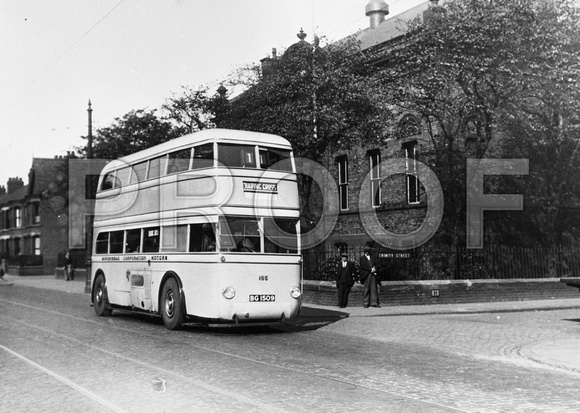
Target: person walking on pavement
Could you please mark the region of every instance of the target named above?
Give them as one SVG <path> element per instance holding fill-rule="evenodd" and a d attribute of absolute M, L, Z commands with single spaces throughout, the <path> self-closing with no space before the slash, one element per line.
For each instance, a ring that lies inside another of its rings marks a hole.
<path fill-rule="evenodd" d="M 341 261 L 338 265 L 336 282 L 338 293 L 338 307 L 343 308 L 347 307 L 348 301 L 348 297 L 351 289 L 354 284 L 354 275 L 355 267 L 353 261 L 348 261 L 348 253 L 341 253 Z"/>
<path fill-rule="evenodd" d="M 376 258 L 371 255 L 371 248 L 368 246 L 364 246 L 364 253 L 360 258 L 359 264 L 360 280 L 364 285 L 363 303 L 365 308 L 367 308 L 372 305 L 374 307 L 380 307 L 378 293 L 378 287 L 377 289 L 378 281 L 376 267 Z"/>
<path fill-rule="evenodd" d="M 73 279 L 74 278 L 72 260 L 70 256 L 70 252 L 68 250 L 65 255 L 64 261 L 64 265 L 65 281 L 68 281 Z"/>

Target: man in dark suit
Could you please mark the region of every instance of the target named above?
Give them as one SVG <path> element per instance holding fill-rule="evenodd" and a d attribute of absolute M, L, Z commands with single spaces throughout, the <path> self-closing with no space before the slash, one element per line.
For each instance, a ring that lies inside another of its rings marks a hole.
<path fill-rule="evenodd" d="M 337 276 L 336 281 L 338 293 L 338 305 L 341 309 L 347 307 L 348 301 L 348 296 L 352 286 L 354 285 L 354 274 L 355 268 L 354 263 L 348 260 L 348 254 L 342 252 L 341 257 L 341 261 L 338 266 L 337 271 Z"/>
<path fill-rule="evenodd" d="M 376 258 L 370 255 L 371 249 L 369 246 L 365 246 L 364 251 L 364 255 L 360 256 L 359 266 L 360 281 L 364 284 L 363 306 L 367 308 L 371 305 L 374 307 L 380 307 L 378 293 L 378 287 L 377 289 L 378 281 L 376 267 Z"/>

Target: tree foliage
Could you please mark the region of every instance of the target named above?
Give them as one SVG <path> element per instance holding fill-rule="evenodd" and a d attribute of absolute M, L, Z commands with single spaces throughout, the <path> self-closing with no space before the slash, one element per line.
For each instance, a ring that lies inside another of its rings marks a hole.
<path fill-rule="evenodd" d="M 249 88 L 239 98 L 231 103 L 225 127 L 278 134 L 290 140 L 297 155 L 319 162 L 329 144 L 336 144 L 346 148 L 354 144 L 359 144 L 378 138 L 384 125 L 385 102 L 380 98 L 379 84 L 372 75 L 373 70 L 354 39 L 347 39 L 339 43 L 328 44 L 322 47 L 318 38 L 311 44 L 303 40 L 293 45 L 279 58 L 272 59 L 262 68 L 255 66 L 247 67 L 236 79 Z"/>
<path fill-rule="evenodd" d="M 245 93 L 231 100 L 223 126 L 228 128 L 271 133 L 286 137 L 292 145 L 296 156 L 322 162 L 327 149 L 349 148 L 355 145 L 364 145 L 378 140 L 384 127 L 386 104 L 380 92 L 380 82 L 373 76 L 374 70 L 354 38 L 322 46 L 318 38 L 311 44 L 303 40 L 289 47 L 280 58 L 266 59 L 261 67 L 254 65 L 241 69 L 233 85 L 246 87 Z M 299 187 L 303 228 L 307 228 L 320 218 L 320 192 L 308 175 L 299 175 Z"/>
<path fill-rule="evenodd" d="M 148 148 L 167 141 L 180 135 L 180 130 L 174 128 L 170 122 L 159 119 L 155 114 L 156 110 L 149 110 L 142 109 L 130 111 L 121 118 L 116 118 L 111 126 L 98 129 L 95 133 L 93 139 L 93 154 L 94 158 L 115 159 Z M 87 148 L 80 148 L 80 151 L 84 153 Z"/>
<path fill-rule="evenodd" d="M 226 102 L 225 95 L 214 94 L 213 96 L 210 95 L 207 87 L 199 87 L 195 89 L 188 86 L 182 86 L 182 91 L 179 95 L 174 93 L 171 98 L 167 99 L 162 109 L 165 113 L 165 119 L 170 121 L 176 124 L 176 128 L 183 134 L 191 133 L 205 129 L 214 128 L 219 124 L 225 108 Z"/>
<path fill-rule="evenodd" d="M 573 0 L 552 1 L 536 0 L 448 0 L 444 6 L 431 9 L 429 20 L 424 24 L 417 22 L 408 36 L 385 52 L 388 64 L 382 72 L 393 103 L 401 111 L 410 111 L 419 115 L 427 126 L 432 142 L 432 151 L 426 159 L 437 173 L 446 195 L 447 234 L 456 239 L 465 232 L 462 227 L 465 203 L 461 195 L 469 185 L 463 173 L 466 157 L 524 157 L 530 159 L 530 175 L 520 181 L 496 179 L 487 180 L 488 190 L 496 193 L 509 188 L 525 195 L 525 222 L 509 219 L 496 221 L 495 233 L 530 233 L 530 221 L 535 220 L 542 237 L 549 242 L 561 238 L 563 228 L 571 221 L 564 219 L 566 207 L 580 206 L 580 192 L 578 186 L 578 137 L 577 117 L 580 112 L 579 88 L 580 72 L 580 10 Z M 543 206 L 548 207 L 545 212 L 539 212 Z"/>

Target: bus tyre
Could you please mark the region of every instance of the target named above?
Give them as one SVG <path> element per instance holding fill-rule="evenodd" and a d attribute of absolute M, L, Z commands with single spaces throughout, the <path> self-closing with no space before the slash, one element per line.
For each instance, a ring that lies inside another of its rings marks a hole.
<path fill-rule="evenodd" d="M 164 324 L 167 329 L 174 330 L 179 329 L 182 325 L 184 317 L 182 310 L 182 300 L 177 282 L 174 278 L 170 278 L 164 284 L 162 292 L 162 317 Z"/>
<path fill-rule="evenodd" d="M 108 316 L 112 314 L 112 310 L 109 305 L 105 283 L 105 278 L 103 274 L 99 274 L 96 278 L 93 290 L 93 301 L 95 312 L 98 316 Z"/>

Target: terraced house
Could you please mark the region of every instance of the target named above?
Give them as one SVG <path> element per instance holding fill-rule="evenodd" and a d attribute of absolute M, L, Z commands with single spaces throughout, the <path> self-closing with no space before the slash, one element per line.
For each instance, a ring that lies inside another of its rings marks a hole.
<path fill-rule="evenodd" d="M 58 263 L 58 257 L 68 249 L 68 228 L 67 179 L 68 159 L 75 155 L 70 152 L 67 156 L 50 159 L 34 157 L 26 186 L 21 178 L 10 178 L 6 187 L 0 187 L 0 253 L 3 258 L 8 273 L 16 275 L 39 275 L 54 274 Z M 74 254 L 79 264 L 84 263 L 84 251 L 75 250 Z"/>

